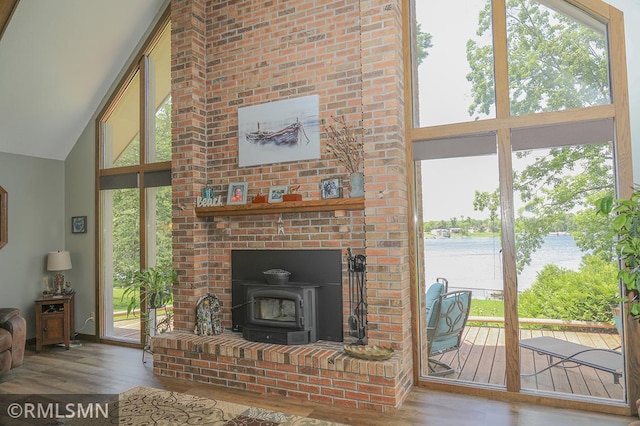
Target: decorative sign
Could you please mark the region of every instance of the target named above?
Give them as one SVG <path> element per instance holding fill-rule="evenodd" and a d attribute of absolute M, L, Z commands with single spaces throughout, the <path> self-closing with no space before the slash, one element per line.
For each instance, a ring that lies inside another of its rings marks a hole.
<path fill-rule="evenodd" d="M 210 207 L 223 206 L 222 196 L 220 195 L 217 196 L 213 198 L 204 198 L 200 196 L 197 197 L 197 201 L 196 206 L 199 207 Z"/>

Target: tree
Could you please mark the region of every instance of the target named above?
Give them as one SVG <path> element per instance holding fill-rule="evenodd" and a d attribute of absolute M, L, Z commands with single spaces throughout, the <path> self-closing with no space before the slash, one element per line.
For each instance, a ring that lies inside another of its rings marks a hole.
<path fill-rule="evenodd" d="M 432 34 L 421 32 L 421 25 L 418 23 L 416 26 L 416 40 L 417 44 L 416 47 L 417 64 L 420 65 L 428 55 L 428 49 L 432 47 Z"/>
<path fill-rule="evenodd" d="M 534 0 L 507 0 L 507 39 L 509 55 L 509 90 L 512 115 L 521 115 L 610 103 L 606 39 L 603 34 L 564 15 L 554 13 Z M 518 194 L 524 206 L 518 213 L 516 220 L 516 247 L 519 271 L 530 262 L 532 252 L 541 247 L 544 237 L 560 223 L 575 222 L 579 227 L 572 233 L 578 245 L 584 251 L 590 250 L 606 259 L 611 260 L 612 240 L 605 235 L 602 227 L 596 229 L 590 221 L 595 221 L 593 200 L 613 192 L 612 147 L 606 140 L 602 144 L 569 146 L 536 152 L 524 151 L 516 153 L 519 158 L 536 157 L 524 169 L 514 172 L 514 193 Z M 473 101 L 469 107 L 469 116 L 488 113 L 495 105 L 492 46 L 470 39 L 467 44 L 467 57 L 471 71 L 466 77 L 472 84 Z M 487 33 L 491 31 L 490 1 L 480 13 L 477 34 L 480 40 L 487 40 Z M 489 193 L 476 194 L 480 206 Z"/>
<path fill-rule="evenodd" d="M 140 200 L 138 188 L 114 190 L 112 202 L 113 207 L 113 248 L 114 286 L 120 287 L 128 283 L 140 268 L 139 214 Z M 172 266 L 172 231 L 171 227 L 172 203 L 172 193 L 170 187 L 156 188 L 155 194 L 156 240 L 156 256 L 155 263 L 158 268 L 166 269 Z M 156 157 L 161 160 L 171 159 L 171 100 L 170 95 L 156 112 L 155 127 L 155 141 Z M 139 134 L 136 134 L 129 144 L 116 161 L 115 166 L 139 164 Z"/>

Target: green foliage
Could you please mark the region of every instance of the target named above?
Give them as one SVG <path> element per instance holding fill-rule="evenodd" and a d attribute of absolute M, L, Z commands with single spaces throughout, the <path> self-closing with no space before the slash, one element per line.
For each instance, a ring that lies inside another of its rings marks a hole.
<path fill-rule="evenodd" d="M 560 14 L 552 14 L 536 0 L 508 0 L 506 4 L 509 60 L 509 73 L 511 108 L 512 114 L 517 115 L 610 103 L 608 69 L 608 56 L 606 52 L 606 39 L 604 35 L 577 21 Z M 473 103 L 469 107 L 470 117 L 477 113 L 486 114 L 494 107 L 495 102 L 493 50 L 490 43 L 491 19 L 491 4 L 489 0 L 479 15 L 477 34 L 479 41 L 471 40 L 467 41 L 467 57 L 471 71 L 466 77 L 472 84 Z"/>
<path fill-rule="evenodd" d="M 112 199 L 112 246 L 114 288 L 124 288 L 140 268 L 140 191 L 138 187 L 113 190 Z M 159 187 L 150 189 L 147 193 L 147 207 L 155 219 L 154 234 L 146 237 L 154 239 L 155 259 L 149 259 L 157 268 L 164 269 L 172 267 L 172 231 L 171 227 L 172 217 L 172 192 L 171 187 Z M 171 157 L 171 97 L 169 96 L 156 112 L 155 119 L 155 161 L 169 161 Z M 139 164 L 139 139 L 137 134 L 121 155 L 116 165 Z"/>
<path fill-rule="evenodd" d="M 128 299 L 127 310 L 127 315 L 142 305 L 153 308 L 165 306 L 173 301 L 173 284 L 177 282 L 177 272 L 172 269 L 166 269 L 150 268 L 145 270 L 136 271 L 130 280 L 125 286 L 122 295 L 122 300 Z"/>
<path fill-rule="evenodd" d="M 630 303 L 630 312 L 635 318 L 640 318 L 640 303 L 637 298 L 640 291 L 640 191 L 636 190 L 629 199 L 615 199 L 610 195 L 600 198 L 595 202 L 597 213 L 602 215 L 617 214 L 611 223 L 611 228 L 619 237 L 615 246 L 617 256 L 621 263 L 621 268 L 618 272 L 618 279 L 622 281 L 628 291 L 633 293 L 634 297 Z"/>
<path fill-rule="evenodd" d="M 504 302 L 500 300 L 492 300 L 474 299 L 471 304 L 469 316 L 477 316 L 500 317 L 504 317 Z"/>
<path fill-rule="evenodd" d="M 553 13 L 536 0 L 508 0 L 506 4 L 509 62 L 510 106 L 512 115 L 521 115 L 610 103 L 606 36 L 577 20 L 558 13 Z M 551 232 L 572 229 L 572 235 L 581 251 L 600 255 L 604 260 L 612 252 L 606 218 L 594 219 L 592 207 L 594 199 L 613 192 L 612 147 L 608 140 L 600 144 L 569 146 L 537 151 L 519 151 L 514 154 L 519 158 L 531 158 L 523 169 L 514 171 L 513 178 L 514 197 L 519 197 L 524 207 L 516 213 L 516 258 L 519 272 L 530 263 L 533 253 L 541 247 L 545 236 Z M 469 40 L 467 44 L 467 58 L 470 69 L 467 79 L 472 83 L 473 100 L 469 108 L 469 116 L 487 115 L 495 107 L 494 66 L 491 42 L 491 6 L 488 0 L 478 17 L 477 41 Z M 488 199 L 495 193 L 477 193 L 473 206 L 489 209 Z"/>
<path fill-rule="evenodd" d="M 611 278 L 616 275 L 617 265 L 613 262 L 608 262 L 596 256 L 584 256 L 579 271 L 572 271 L 553 265 L 548 265 L 539 273 L 537 278 L 530 288 L 524 291 L 519 298 L 519 316 L 533 318 L 553 318 L 565 320 L 574 320 L 612 322 L 612 312 L 611 307 L 617 303 L 619 290 L 617 282 Z"/>
<path fill-rule="evenodd" d="M 432 35 L 421 31 L 421 25 L 418 23 L 416 27 L 416 48 L 417 64 L 420 65 L 428 55 L 428 49 L 432 47 Z"/>

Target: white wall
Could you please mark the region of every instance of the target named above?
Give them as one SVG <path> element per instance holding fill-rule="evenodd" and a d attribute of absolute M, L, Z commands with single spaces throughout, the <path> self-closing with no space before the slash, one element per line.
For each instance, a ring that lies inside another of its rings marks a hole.
<path fill-rule="evenodd" d="M 72 259 L 74 280 L 71 285 L 76 289 L 75 304 L 75 317 L 76 333 L 95 336 L 95 321 L 86 321 L 90 316 L 91 312 L 96 312 L 95 297 L 95 228 L 96 222 L 95 205 L 95 128 L 93 123 L 87 126 L 65 161 L 65 185 L 66 249 L 70 251 Z M 87 233 L 72 234 L 71 229 L 71 220 L 72 216 L 87 216 Z"/>
<path fill-rule="evenodd" d="M 12 154 L 0 153 L 0 184 L 8 193 L 8 244 L 0 250 L 0 307 L 18 307 L 27 320 L 29 338 L 35 337 L 35 313 L 34 300 L 42 294 L 43 287 L 42 278 L 53 276 L 46 269 L 47 252 L 65 248 L 65 228 L 67 221 L 64 212 L 64 162 Z M 74 270 L 65 272 L 65 280 L 74 282 Z"/>

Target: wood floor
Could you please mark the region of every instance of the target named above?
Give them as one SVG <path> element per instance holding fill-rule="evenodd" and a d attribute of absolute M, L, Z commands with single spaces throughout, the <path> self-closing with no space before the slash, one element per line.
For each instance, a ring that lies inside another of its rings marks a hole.
<path fill-rule="evenodd" d="M 205 397 L 261 407 L 293 414 L 354 425 L 392 425 L 396 426 L 413 425 L 488 425 L 492 426 L 511 425 L 535 426 L 543 424 L 568 426 L 577 425 L 627 425 L 638 418 L 614 416 L 491 400 L 428 390 L 421 388 L 414 388 L 398 412 L 391 414 L 382 414 L 378 412 L 340 408 L 271 395 L 265 395 L 224 388 L 181 380 L 156 377 L 152 372 L 152 360 L 143 365 L 141 350 L 101 344 L 83 342 L 81 347 L 73 347 L 67 351 L 57 346 L 47 346 L 37 355 L 32 347 L 28 348 L 24 365 L 0 377 L 0 393 L 12 394 L 75 393 L 79 394 L 118 393 L 139 385 L 188 393 Z"/>

